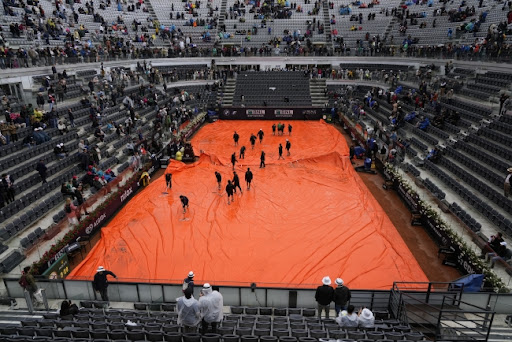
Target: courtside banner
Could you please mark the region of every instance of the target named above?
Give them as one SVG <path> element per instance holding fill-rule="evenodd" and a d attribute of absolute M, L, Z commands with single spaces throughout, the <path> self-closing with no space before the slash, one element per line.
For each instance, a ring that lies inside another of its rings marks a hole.
<path fill-rule="evenodd" d="M 230 107 L 228 108 L 223 108 L 220 112 L 220 118 L 226 120 L 232 119 L 236 120 L 253 119 L 283 120 L 287 119 L 300 120 L 319 120 L 324 114 L 322 108 L 276 108 L 266 107 L 262 108 L 250 107 Z"/>

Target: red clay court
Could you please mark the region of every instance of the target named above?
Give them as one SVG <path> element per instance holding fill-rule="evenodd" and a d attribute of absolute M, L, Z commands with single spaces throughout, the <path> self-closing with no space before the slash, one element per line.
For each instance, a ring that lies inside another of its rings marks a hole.
<path fill-rule="evenodd" d="M 196 282 L 208 281 L 218 285 L 247 285 L 255 281 L 259 286 L 308 287 L 319 285 L 323 276 L 342 277 L 349 287 L 361 289 L 389 289 L 395 281 L 428 281 L 416 260 L 383 210 L 356 173 L 348 158 L 348 147 L 342 135 L 333 127 L 323 122 L 285 121 L 293 126 L 293 135 L 272 136 L 271 121 L 218 121 L 202 128 L 191 141 L 198 156 L 203 151 L 197 163 L 187 165 L 173 160 L 167 170 L 173 173 L 173 189 L 165 195 L 165 178 L 151 179 L 151 184 L 132 199 L 102 231 L 100 240 L 81 264 L 67 278 L 91 279 L 100 265 L 116 273 L 120 280 L 129 280 L 180 283 L 191 269 L 196 273 Z M 228 205 L 224 188 L 228 179 L 232 179 L 231 154 L 243 145 L 247 147 L 246 156 L 236 167 L 244 193 L 236 194 L 234 203 Z M 279 142 L 285 146 L 286 138 L 292 143 L 291 156 L 277 161 Z M 266 133 L 262 144 L 258 142 L 252 151 L 249 140 L 251 132 L 256 134 L 260 127 Z M 190 209 L 184 222 L 179 197 L 182 193 L 190 199 Z M 250 191 L 246 190 L 244 176 L 248 166 L 253 171 L 254 181 Z M 223 178 L 223 189 L 218 192 L 214 171 L 219 171 Z M 266 153 L 266 168 L 259 169 L 259 160 L 262 148 Z M 235 130 L 240 134 L 239 146 L 235 148 L 232 137 Z"/>

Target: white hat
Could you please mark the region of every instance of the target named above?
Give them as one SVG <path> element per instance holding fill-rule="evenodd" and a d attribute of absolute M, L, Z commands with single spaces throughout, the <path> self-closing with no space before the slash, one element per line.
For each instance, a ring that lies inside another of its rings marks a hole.
<path fill-rule="evenodd" d="M 506 170 L 511 173 L 512 173 L 512 167 L 511 167 Z"/>
<path fill-rule="evenodd" d="M 362 310 L 361 316 L 366 319 L 368 319 L 368 320 L 373 318 L 373 313 L 368 309 L 366 308 Z"/>
<path fill-rule="evenodd" d="M 336 284 L 340 286 L 343 285 L 344 281 L 340 278 L 337 278 L 335 281 Z"/>
<path fill-rule="evenodd" d="M 97 270 L 97 272 L 100 272 L 105 271 L 104 267 L 103 266 L 99 266 Z"/>
<path fill-rule="evenodd" d="M 208 283 L 205 283 L 203 286 L 203 289 L 208 289 L 212 286 Z"/>
<path fill-rule="evenodd" d="M 506 246 L 507 244 L 507 242 L 503 241 L 499 243 L 501 244 L 499 245 Z"/>
<path fill-rule="evenodd" d="M 329 276 L 325 276 L 322 280 L 322 283 L 325 285 L 331 285 L 331 280 Z"/>
<path fill-rule="evenodd" d="M 194 278 L 194 273 L 195 272 L 191 271 L 188 273 L 188 277 L 192 278 L 193 276 Z"/>

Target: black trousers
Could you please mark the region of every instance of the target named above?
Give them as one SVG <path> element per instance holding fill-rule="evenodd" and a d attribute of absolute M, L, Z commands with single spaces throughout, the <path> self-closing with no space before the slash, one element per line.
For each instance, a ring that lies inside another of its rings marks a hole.
<path fill-rule="evenodd" d="M 208 327 L 211 323 L 211 331 L 212 333 L 216 333 L 217 331 L 217 322 L 212 322 L 210 323 L 206 322 L 203 318 L 202 323 L 202 327 L 201 332 L 202 334 L 206 334 L 208 331 Z"/>

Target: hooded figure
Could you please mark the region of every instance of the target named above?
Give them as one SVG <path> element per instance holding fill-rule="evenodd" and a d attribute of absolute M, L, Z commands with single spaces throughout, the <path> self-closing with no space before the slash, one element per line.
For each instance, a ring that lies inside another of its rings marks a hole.
<path fill-rule="evenodd" d="M 340 326 L 341 327 L 357 327 L 359 323 L 358 321 L 358 317 L 357 313 L 353 312 L 355 311 L 355 307 L 353 305 L 349 305 L 346 311 L 345 310 L 341 311 L 338 317 L 336 317 L 336 321 Z"/>
<path fill-rule="evenodd" d="M 212 327 L 212 333 L 216 333 L 217 329 L 217 324 L 222 321 L 223 315 L 223 298 L 221 294 L 217 291 L 213 291 L 209 283 L 205 283 L 202 290 L 202 295 L 199 300 L 199 304 L 201 313 L 202 321 L 202 334 L 206 333 L 210 323 Z"/>
<path fill-rule="evenodd" d="M 373 314 L 369 309 L 365 308 L 363 308 L 358 318 L 358 322 L 360 327 L 367 328 L 373 328 L 374 326 L 375 318 Z"/>
<path fill-rule="evenodd" d="M 197 326 L 201 320 L 201 316 L 199 306 L 199 302 L 192 296 L 192 290 L 189 286 L 184 292 L 184 296 L 177 298 L 177 305 L 178 317 L 177 321 L 178 325 L 182 325 L 185 333 L 191 332 L 195 332 Z"/>

